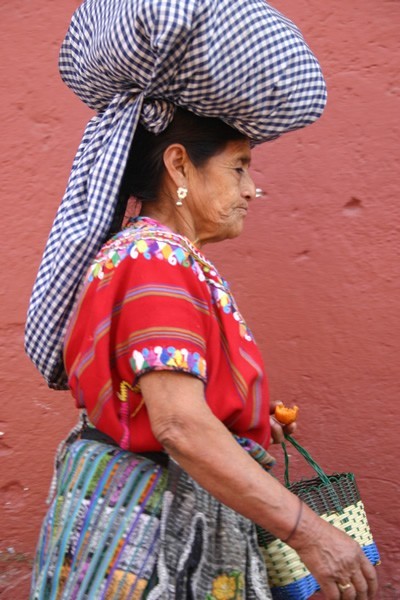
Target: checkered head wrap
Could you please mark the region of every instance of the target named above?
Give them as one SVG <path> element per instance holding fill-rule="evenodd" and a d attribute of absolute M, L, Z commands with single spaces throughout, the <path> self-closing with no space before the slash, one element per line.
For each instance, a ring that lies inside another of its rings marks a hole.
<path fill-rule="evenodd" d="M 96 113 L 87 126 L 73 164 L 68 186 L 51 231 L 30 301 L 25 338 L 26 351 L 51 387 L 62 390 L 67 387 L 62 358 L 62 345 L 67 323 L 85 272 L 96 254 L 109 235 L 117 203 L 120 186 L 130 147 L 138 122 L 154 133 L 162 132 L 172 120 L 176 105 L 200 115 L 219 118 L 246 135 L 254 145 L 313 122 L 322 114 L 326 101 L 326 89 L 319 65 L 296 26 L 262 0 L 86 0 L 74 15 L 60 52 L 60 72 L 65 83 Z"/>

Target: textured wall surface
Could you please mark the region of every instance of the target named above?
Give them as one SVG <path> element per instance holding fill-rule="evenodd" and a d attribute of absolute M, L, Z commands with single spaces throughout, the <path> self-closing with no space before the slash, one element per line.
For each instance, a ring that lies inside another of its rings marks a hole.
<path fill-rule="evenodd" d="M 399 131 L 399 48 L 397 43 L 400 5 L 396 0 L 355 0 L 351 2 L 308 0 L 276 0 L 275 5 L 299 24 L 324 67 L 330 93 L 327 111 L 318 124 L 255 150 L 253 168 L 257 184 L 267 189 L 267 198 L 254 203 L 242 238 L 205 249 L 232 285 L 239 304 L 262 347 L 270 378 L 272 397 L 302 406 L 298 438 L 327 470 L 355 471 L 381 555 L 379 600 L 400 599 L 400 546 L 398 462 L 400 451 L 397 427 L 400 415 L 399 372 L 399 234 L 400 204 L 398 199 Z M 0 381 L 2 397 L 0 412 L 0 597 L 5 600 L 24 600 L 28 594 L 30 565 L 40 525 L 56 447 L 77 418 L 69 394 L 49 391 L 23 353 L 23 328 L 28 299 L 48 231 L 65 186 L 73 157 L 89 113 L 60 81 L 57 70 L 58 49 L 77 1 L 2 0 L 0 7 L 1 96 L 2 100 L 1 169 L 1 241 L 3 258 L 1 303 Z M 307 472 L 296 458 L 296 472 Z"/>

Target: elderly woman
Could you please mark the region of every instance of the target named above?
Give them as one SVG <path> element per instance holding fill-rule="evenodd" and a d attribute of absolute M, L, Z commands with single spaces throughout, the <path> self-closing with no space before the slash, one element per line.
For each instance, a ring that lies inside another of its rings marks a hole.
<path fill-rule="evenodd" d="M 255 523 L 295 548 L 330 600 L 374 599 L 377 585 L 374 570 L 356 542 L 322 520 L 267 472 L 272 461 L 266 450 L 271 440 L 281 441 L 285 431 L 270 422 L 270 408 L 263 364 L 257 345 L 224 279 L 202 252 L 203 245 L 238 236 L 257 190 L 249 172 L 252 144 L 313 121 L 322 98 L 304 107 L 306 94 L 296 101 L 297 121 L 290 120 L 280 97 L 274 110 L 265 117 L 261 108 L 253 134 L 240 118 L 245 97 L 230 98 L 221 87 L 212 107 L 197 64 L 192 75 L 193 56 L 180 66 L 187 86 L 197 80 L 196 111 L 183 109 L 183 89 L 171 103 L 178 79 L 168 79 L 165 63 L 159 74 L 160 88 L 168 80 L 166 105 L 147 94 L 118 93 L 89 125 L 75 162 L 69 186 L 49 240 L 32 299 L 27 328 L 27 348 L 52 387 L 64 388 L 66 376 L 77 406 L 82 412 L 82 423 L 60 449 L 51 504 L 43 525 L 34 571 L 31 597 L 37 599 L 199 599 L 215 600 L 272 598 L 266 570 L 257 542 Z M 140 11 L 140 2 L 98 0 L 101 19 L 89 1 L 77 12 L 62 52 L 63 77 L 88 101 L 105 84 L 105 97 L 118 85 L 119 67 L 111 74 L 110 39 L 128 45 L 142 39 L 139 71 L 146 74 L 146 36 L 161 45 L 157 20 Z M 322 82 L 317 64 L 294 27 L 262 1 L 250 0 L 241 20 L 256 11 L 279 38 L 279 47 L 292 48 L 294 39 L 315 69 L 313 84 L 303 84 L 318 97 L 316 82 Z M 90 61 L 101 67 L 82 83 L 82 72 L 90 67 L 70 51 L 73 44 L 85 46 L 89 35 Z M 222 26 L 228 36 L 232 9 L 222 0 L 217 15 L 208 12 L 206 25 Z M 271 97 L 279 87 L 277 75 L 271 88 L 265 85 L 265 67 L 259 68 L 255 59 L 252 85 Z M 110 230 L 120 223 L 129 196 L 137 199 L 137 215 L 110 239 Z M 184 15 L 185 31 L 195 31 L 193 46 L 199 56 L 199 26 L 207 1 L 189 26 Z M 186 3 L 159 1 L 157 18 Z M 221 43 L 220 58 L 238 59 L 237 70 L 247 76 L 238 51 L 229 57 Z M 290 67 L 293 80 L 304 75 L 304 69 Z M 219 99 L 222 119 L 213 116 Z M 288 107 L 299 89 L 295 80 L 292 95 Z M 90 263 L 82 285 L 82 268 Z M 104 33 L 109 22 L 114 38 Z M 78 43 L 80 25 L 85 33 Z M 209 52 L 204 69 L 213 59 Z M 57 353 L 63 346 L 63 362 Z"/>

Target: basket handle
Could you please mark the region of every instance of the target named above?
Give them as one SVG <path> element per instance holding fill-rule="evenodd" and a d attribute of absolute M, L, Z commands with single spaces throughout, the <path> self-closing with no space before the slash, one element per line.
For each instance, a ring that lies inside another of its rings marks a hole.
<path fill-rule="evenodd" d="M 285 434 L 285 439 L 293 445 L 303 457 L 306 461 L 314 470 L 318 476 L 325 485 L 331 485 L 328 477 L 324 471 L 321 467 L 311 456 L 305 448 L 300 445 L 293 437 L 288 434 Z M 290 486 L 289 468 L 289 457 L 285 441 L 281 443 L 283 449 L 285 460 L 285 472 L 284 476 L 285 482 L 285 486 L 288 487 Z"/>

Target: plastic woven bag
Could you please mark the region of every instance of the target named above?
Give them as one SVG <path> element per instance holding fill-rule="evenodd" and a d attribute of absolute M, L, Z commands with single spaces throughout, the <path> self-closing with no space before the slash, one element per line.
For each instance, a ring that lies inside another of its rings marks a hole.
<path fill-rule="evenodd" d="M 328 522 L 345 532 L 359 543 L 364 553 L 373 565 L 378 564 L 380 559 L 378 550 L 371 533 L 365 511 L 355 479 L 354 473 L 335 473 L 328 476 L 303 447 L 292 436 L 286 436 L 286 440 L 293 445 L 317 473 L 317 477 L 311 479 L 303 480 L 291 484 L 289 477 L 289 457 L 285 443 L 282 444 L 285 456 L 285 486 L 295 494 L 319 515 Z M 319 584 L 302 562 L 299 556 L 291 547 L 261 528 L 257 527 L 258 541 L 267 566 L 269 582 L 274 600 L 306 600 L 319 589 Z"/>

